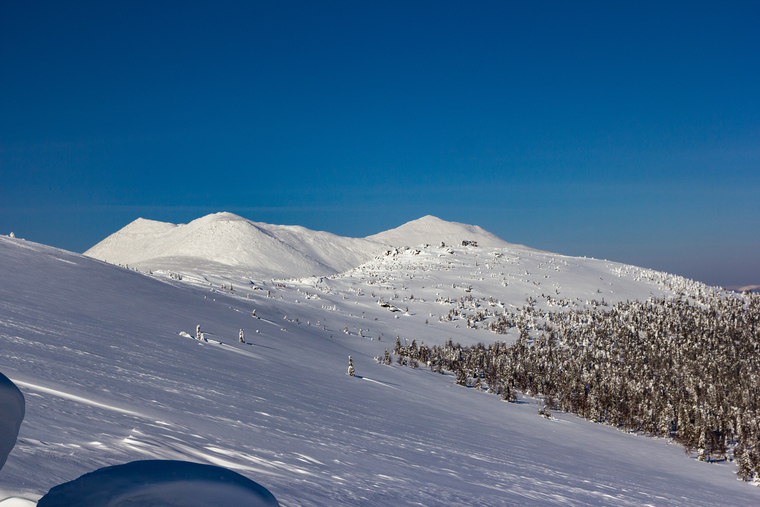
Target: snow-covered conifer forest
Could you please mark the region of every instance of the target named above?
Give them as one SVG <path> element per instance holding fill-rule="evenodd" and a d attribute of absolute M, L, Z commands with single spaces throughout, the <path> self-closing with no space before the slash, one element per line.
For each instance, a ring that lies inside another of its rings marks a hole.
<path fill-rule="evenodd" d="M 0 506 L 31 505 L 52 488 L 94 471 L 139 460 L 177 460 L 227 468 L 267 488 L 282 506 L 364 505 L 760 505 L 760 488 L 752 487 L 760 472 L 760 434 L 757 423 L 758 295 L 731 293 L 674 275 L 610 261 L 566 256 L 510 244 L 480 228 L 426 217 L 368 238 L 346 238 L 296 227 L 261 224 L 222 212 L 180 226 L 139 219 L 81 255 L 7 236 L 0 237 L 0 369 L 23 393 L 26 407 L 18 437 L 0 472 Z"/>

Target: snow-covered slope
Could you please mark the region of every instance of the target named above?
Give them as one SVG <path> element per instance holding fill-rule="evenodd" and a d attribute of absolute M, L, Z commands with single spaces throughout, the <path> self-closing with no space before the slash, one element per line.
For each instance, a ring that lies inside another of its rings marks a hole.
<path fill-rule="evenodd" d="M 397 228 L 367 237 L 366 239 L 397 247 L 410 246 L 417 246 L 421 244 L 438 245 L 442 242 L 450 246 L 456 246 L 461 245 L 462 241 L 476 241 L 479 246 L 486 247 L 504 247 L 517 246 L 510 244 L 478 226 L 446 221 L 430 215 L 411 221 Z"/>
<path fill-rule="evenodd" d="M 85 255 L 112 263 L 136 267 L 144 271 L 153 270 L 189 272 L 208 274 L 233 274 L 255 278 L 288 278 L 315 275 L 331 275 L 358 266 L 391 247 L 413 246 L 425 243 L 458 245 L 464 240 L 477 242 L 482 246 L 506 247 L 511 245 L 479 227 L 444 221 L 430 215 L 408 223 L 398 228 L 365 238 L 349 238 L 296 226 L 273 225 L 251 221 L 230 213 L 216 213 L 179 225 L 141 219 L 136 220 L 88 250 Z"/>
<path fill-rule="evenodd" d="M 187 224 L 177 225 L 141 219 L 136 220 L 88 250 L 85 255 L 112 263 L 132 266 L 147 270 L 195 271 L 208 273 L 235 272 L 260 277 L 284 277 L 332 274 L 358 265 L 374 256 L 383 246 L 367 240 L 340 237 L 326 232 L 313 231 L 297 226 L 284 226 L 253 222 L 230 213 L 216 213 L 195 220 Z"/>
<path fill-rule="evenodd" d="M 97 469 L 140 459 L 179 459 L 214 464 L 235 470 L 268 488 L 283 506 L 352 505 L 760 505 L 760 490 L 735 480 L 735 464 L 706 464 L 686 455 L 680 446 L 629 434 L 560 413 L 554 421 L 538 417 L 536 402 L 527 397 L 516 404 L 502 403 L 497 396 L 454 385 L 452 376 L 377 363 L 372 359 L 395 341 L 395 335 L 432 344 L 446 340 L 491 341 L 501 337 L 483 329 L 466 328 L 463 320 L 438 321 L 466 295 L 482 306 L 520 304 L 529 293 L 545 305 L 560 304 L 539 296 L 553 288 L 555 297 L 580 306 L 590 297 L 620 298 L 665 295 L 683 279 L 614 263 L 492 248 L 474 247 L 402 249 L 336 276 L 240 285 L 233 291 L 221 288 L 222 278 L 209 282 L 195 275 L 176 280 L 164 275 L 150 276 L 49 247 L 0 236 L 0 368 L 26 395 L 26 415 L 17 443 L 0 474 L 0 500 L 13 494 L 35 499 L 51 487 Z M 357 377 L 345 375 L 349 354 L 353 356 Z M 392 312 L 376 303 L 381 298 L 402 311 Z M 191 339 L 199 323 L 206 341 Z M 237 341 L 243 327 L 247 343 Z"/>

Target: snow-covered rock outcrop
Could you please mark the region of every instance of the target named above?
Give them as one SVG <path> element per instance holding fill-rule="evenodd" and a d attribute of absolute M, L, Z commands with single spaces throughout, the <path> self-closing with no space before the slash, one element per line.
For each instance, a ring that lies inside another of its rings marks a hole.
<path fill-rule="evenodd" d="M 25 403 L 24 396 L 15 384 L 9 379 L 4 374 L 0 373 L 0 470 L 6 461 L 9 454 L 15 445 L 19 430 L 25 414 Z"/>

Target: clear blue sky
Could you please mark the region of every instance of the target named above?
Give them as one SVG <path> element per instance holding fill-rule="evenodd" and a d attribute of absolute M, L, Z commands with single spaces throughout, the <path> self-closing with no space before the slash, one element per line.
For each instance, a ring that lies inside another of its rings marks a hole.
<path fill-rule="evenodd" d="M 0 232 L 81 252 L 138 217 L 181 223 L 223 209 L 262 222 L 296 224 L 349 236 L 370 235 L 427 214 L 484 227 L 508 241 L 555 252 L 616 260 L 673 272 L 716 285 L 760 285 L 760 2 L 375 2 L 51 2 L 7 0 L 0 3 Z"/>

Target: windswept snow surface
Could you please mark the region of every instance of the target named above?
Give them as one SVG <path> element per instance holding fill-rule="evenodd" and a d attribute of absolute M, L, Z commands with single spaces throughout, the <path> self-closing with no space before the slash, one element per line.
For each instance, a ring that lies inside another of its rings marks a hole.
<path fill-rule="evenodd" d="M 639 299 L 672 294 L 671 286 L 700 291 L 703 287 L 672 276 L 610 262 L 566 257 L 511 248 L 476 247 L 398 249 L 336 276 L 273 281 L 189 275 L 180 281 L 158 273 L 151 276 L 41 245 L 0 236 L 0 369 L 20 386 L 27 400 L 27 413 L 17 443 L 0 475 L 0 500 L 11 495 L 36 498 L 54 486 L 101 468 L 141 459 L 187 460 L 229 468 L 267 487 L 283 506 L 470 505 L 760 505 L 760 489 L 736 480 L 736 464 L 702 464 L 665 440 L 637 436 L 561 413 L 552 421 L 537 416 L 538 402 L 527 397 L 512 405 L 494 395 L 455 385 L 453 377 L 405 367 L 380 365 L 372 359 L 394 343 L 395 337 L 433 344 L 450 338 L 465 343 L 512 338 L 465 326 L 465 319 L 438 321 L 454 307 L 466 312 L 522 306 L 528 296 L 537 300 L 537 305 L 579 307 L 591 300 Z M 357 377 L 346 375 L 349 354 L 353 357 Z M 206 340 L 193 339 L 199 323 Z M 248 344 L 237 341 L 242 327 Z"/>
<path fill-rule="evenodd" d="M 11 381 L 2 373 L 0 373 L 0 470 L 3 467 L 10 452 L 15 445 L 17 436 L 25 413 L 25 401 L 23 395 L 16 385 Z"/>

